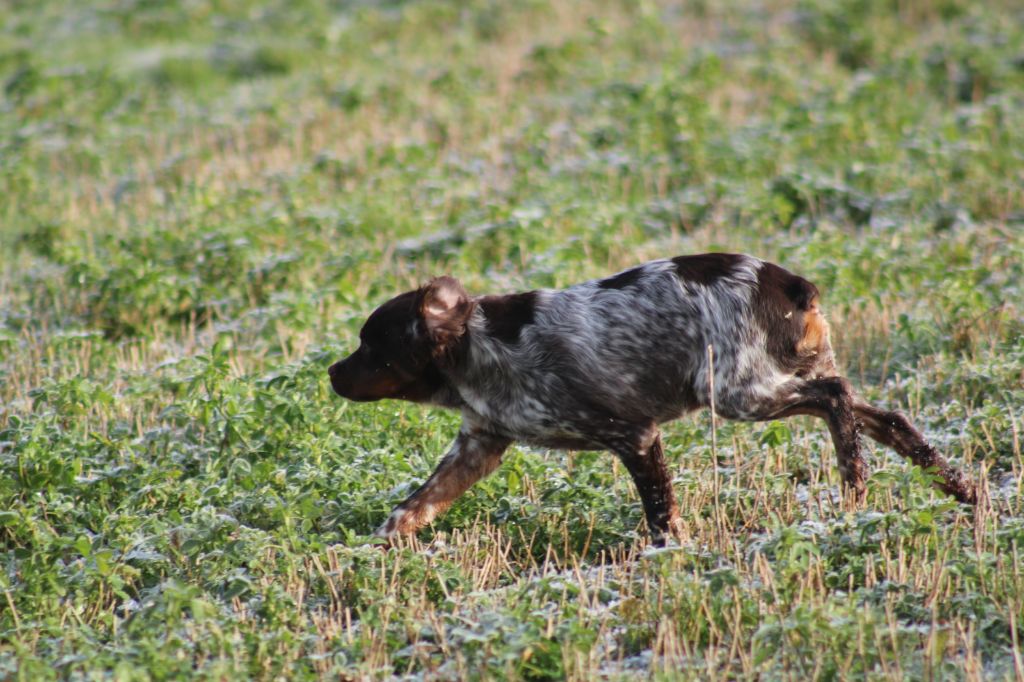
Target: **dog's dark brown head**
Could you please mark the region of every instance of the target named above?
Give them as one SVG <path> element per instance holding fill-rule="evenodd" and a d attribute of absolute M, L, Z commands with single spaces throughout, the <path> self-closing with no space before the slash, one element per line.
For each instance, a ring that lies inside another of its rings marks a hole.
<path fill-rule="evenodd" d="M 458 281 L 450 277 L 438 277 L 419 289 L 399 295 L 382 305 L 370 315 L 360 332 L 360 347 L 345 359 L 332 365 L 329 370 L 332 387 L 340 396 L 357 401 L 373 401 L 388 398 L 427 402 L 444 387 L 444 380 L 440 368 L 451 361 L 464 335 L 474 304 Z"/>

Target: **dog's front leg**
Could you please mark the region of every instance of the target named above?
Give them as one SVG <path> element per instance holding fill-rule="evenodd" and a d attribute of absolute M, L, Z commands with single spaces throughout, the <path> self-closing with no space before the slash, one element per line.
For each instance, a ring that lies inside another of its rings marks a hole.
<path fill-rule="evenodd" d="M 401 534 L 412 533 L 429 523 L 472 485 L 495 470 L 501 462 L 502 455 L 510 443 L 510 439 L 485 433 L 468 430 L 465 424 L 456 439 L 429 479 L 407 499 L 395 508 L 388 518 L 376 532 L 377 536 L 386 538 Z"/>
<path fill-rule="evenodd" d="M 663 546 L 670 535 L 681 537 L 681 520 L 672 485 L 672 479 L 665 462 L 660 433 L 653 424 L 639 433 L 613 441 L 611 449 L 617 454 L 629 472 L 636 486 L 643 505 L 648 526 L 655 546 Z"/>

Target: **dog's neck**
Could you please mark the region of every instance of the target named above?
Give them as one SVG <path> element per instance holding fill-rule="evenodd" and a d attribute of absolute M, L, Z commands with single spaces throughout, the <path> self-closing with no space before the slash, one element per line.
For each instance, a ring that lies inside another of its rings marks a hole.
<path fill-rule="evenodd" d="M 497 337 L 490 331 L 493 327 L 493 321 L 489 321 L 483 307 L 478 305 L 467 324 L 466 332 L 459 346 L 441 369 L 449 388 L 460 397 L 461 406 L 468 407 L 481 416 L 499 420 L 500 415 L 492 413 L 497 405 L 516 403 L 516 395 L 527 389 L 529 369 L 517 347 Z"/>

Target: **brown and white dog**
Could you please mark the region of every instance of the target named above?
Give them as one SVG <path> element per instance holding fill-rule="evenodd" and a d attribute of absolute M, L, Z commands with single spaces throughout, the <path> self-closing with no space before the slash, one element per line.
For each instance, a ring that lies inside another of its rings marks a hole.
<path fill-rule="evenodd" d="M 859 443 L 859 430 L 923 467 L 936 469 L 939 488 L 964 503 L 974 503 L 977 495 L 970 481 L 932 448 L 902 414 L 879 409 L 861 401 L 835 367 L 828 326 L 818 306 L 818 290 L 812 283 L 775 265 L 750 256 L 714 253 L 652 261 L 606 278 L 558 290 L 542 290 L 498 296 L 469 296 L 457 280 L 444 276 L 386 302 L 370 315 L 360 333 L 360 348 L 328 370 L 336 393 L 357 402 L 395 398 L 459 409 L 464 417 L 458 437 L 427 482 L 396 508 L 376 533 L 385 537 L 412 532 L 427 524 L 477 481 L 496 469 L 506 448 L 514 441 L 556 448 L 610 450 L 621 459 L 638 488 L 654 543 L 660 544 L 679 527 L 679 514 L 663 453 L 658 425 L 710 404 L 712 385 L 717 415 L 751 422 L 807 414 L 823 418 L 830 428 L 845 489 L 862 499 L 868 470 Z"/>

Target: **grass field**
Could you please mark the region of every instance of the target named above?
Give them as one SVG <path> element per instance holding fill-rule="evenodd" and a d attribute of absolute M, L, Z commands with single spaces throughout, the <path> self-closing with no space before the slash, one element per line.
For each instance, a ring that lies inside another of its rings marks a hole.
<path fill-rule="evenodd" d="M 3 5 L 0 26 L 0 678 L 5 679 L 579 679 L 1014 679 L 1024 672 L 1024 7 L 1011 0 L 574 1 L 14 0 Z M 842 503 L 828 430 L 814 420 L 718 425 L 713 451 L 710 415 L 696 414 L 666 427 L 666 445 L 688 537 L 678 547 L 652 552 L 629 475 L 606 453 L 511 449 L 503 466 L 418 537 L 386 553 L 365 543 L 391 507 L 426 476 L 457 430 L 459 415 L 398 402 L 357 405 L 331 395 L 325 367 L 352 349 L 361 320 L 382 300 L 441 272 L 456 274 L 473 293 L 562 286 L 649 259 L 708 250 L 748 251 L 806 275 L 822 288 L 840 364 L 870 400 L 906 412 L 951 459 L 977 477 L 985 499 L 974 511 L 931 490 L 929 474 L 870 444 L 869 498 L 861 508 Z"/>

